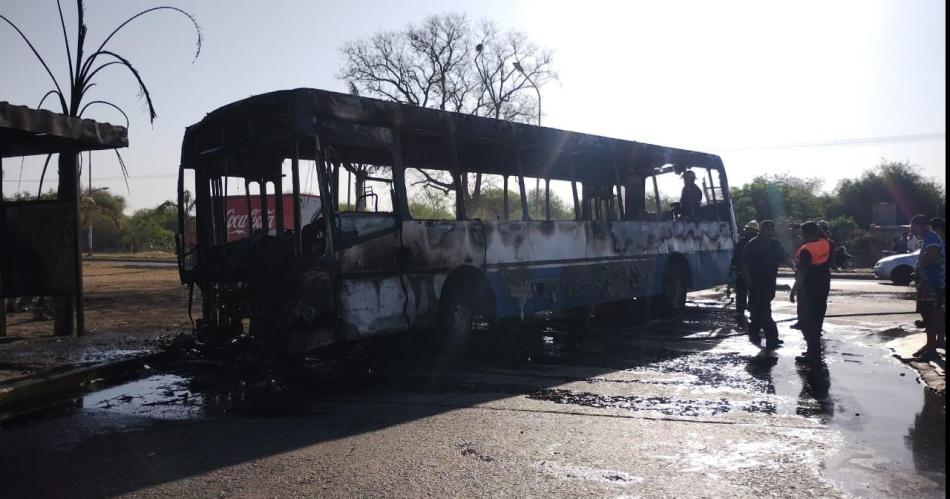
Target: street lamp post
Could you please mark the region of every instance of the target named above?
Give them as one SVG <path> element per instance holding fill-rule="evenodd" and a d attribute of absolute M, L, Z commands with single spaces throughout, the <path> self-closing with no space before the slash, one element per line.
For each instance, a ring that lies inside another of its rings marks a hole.
<path fill-rule="evenodd" d="M 537 118 L 537 122 L 538 126 L 541 126 L 541 95 L 540 90 L 534 82 L 524 70 L 520 62 L 516 61 L 513 64 L 514 69 L 523 75 L 528 83 L 534 88 L 537 94 L 538 109 Z M 540 214 L 540 178 L 536 178 L 536 213 Z"/>

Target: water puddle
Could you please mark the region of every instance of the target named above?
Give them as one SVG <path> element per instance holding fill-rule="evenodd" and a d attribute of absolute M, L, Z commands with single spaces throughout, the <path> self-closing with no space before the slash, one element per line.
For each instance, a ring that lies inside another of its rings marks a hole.
<path fill-rule="evenodd" d="M 82 398 L 82 406 L 87 412 L 106 411 L 123 415 L 169 420 L 183 420 L 205 417 L 206 398 L 204 394 L 194 392 L 190 387 L 190 379 L 176 374 L 156 374 L 147 377 L 90 393 Z"/>

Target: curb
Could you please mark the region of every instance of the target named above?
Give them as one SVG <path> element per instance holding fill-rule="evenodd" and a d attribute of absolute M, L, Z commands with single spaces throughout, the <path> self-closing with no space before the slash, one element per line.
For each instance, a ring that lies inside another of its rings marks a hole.
<path fill-rule="evenodd" d="M 31 379 L 0 387 L 0 421 L 41 406 L 52 401 L 81 393 L 91 384 L 104 378 L 131 374 L 144 369 L 146 363 L 158 359 L 161 353 L 152 353 L 111 362 L 39 375 Z"/>
<path fill-rule="evenodd" d="M 89 257 L 83 256 L 82 261 L 87 262 L 106 262 L 129 263 L 149 263 L 164 264 L 177 265 L 177 261 L 173 259 L 161 258 L 123 258 L 101 257 Z"/>
<path fill-rule="evenodd" d="M 872 274 L 858 273 L 855 274 L 843 273 L 832 274 L 832 279 L 864 280 L 876 280 L 887 281 L 878 278 Z M 794 272 L 780 271 L 777 277 L 784 278 L 794 278 L 795 276 Z"/>

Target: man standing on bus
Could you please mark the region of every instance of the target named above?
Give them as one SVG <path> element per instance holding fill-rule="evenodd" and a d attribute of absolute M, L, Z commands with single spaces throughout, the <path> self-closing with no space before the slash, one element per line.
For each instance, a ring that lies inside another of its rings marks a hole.
<path fill-rule="evenodd" d="M 832 245 L 823 235 L 821 228 L 814 222 L 807 222 L 801 226 L 801 232 L 804 242 L 795 254 L 796 278 L 789 300 L 797 304 L 798 321 L 808 349 L 800 356 L 796 357 L 797 361 L 816 362 L 821 359 L 820 337 L 830 289 L 831 271 Z"/>
<path fill-rule="evenodd" d="M 761 343 L 760 332 L 764 332 L 767 349 L 777 348 L 783 343 L 779 338 L 776 324 L 772 317 L 771 303 L 775 296 L 778 268 L 787 258 L 787 254 L 775 237 L 776 233 L 775 221 L 765 220 L 760 225 L 759 235 L 750 240 L 745 246 L 742 255 L 742 273 L 749 290 L 749 300 L 750 322 L 748 332 L 751 341 L 756 344 Z"/>
<path fill-rule="evenodd" d="M 703 197 L 702 190 L 696 184 L 696 174 L 690 170 L 686 170 L 683 174 L 684 187 L 681 193 L 681 197 L 678 207 L 681 216 L 688 217 L 693 217 L 697 216 Z"/>
<path fill-rule="evenodd" d="M 743 251 L 748 242 L 759 234 L 759 225 L 757 221 L 753 220 L 745 225 L 741 236 L 734 246 L 734 252 L 731 264 L 731 271 L 736 275 L 735 294 L 735 298 L 737 318 L 740 322 L 745 321 L 745 311 L 747 308 L 749 292 L 744 275 L 741 262 Z"/>

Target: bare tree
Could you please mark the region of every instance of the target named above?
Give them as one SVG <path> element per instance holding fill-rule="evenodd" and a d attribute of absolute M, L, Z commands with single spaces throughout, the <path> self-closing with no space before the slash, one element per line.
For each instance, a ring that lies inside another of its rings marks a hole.
<path fill-rule="evenodd" d="M 539 93 L 541 87 L 555 80 L 558 75 L 553 71 L 552 55 L 550 51 L 539 49 L 524 33 L 515 31 L 499 33 L 496 24 L 486 21 L 481 24 L 478 34 L 479 41 L 475 48 L 474 68 L 480 83 L 473 114 L 510 121 L 523 122 L 531 122 L 538 118 L 538 104 L 533 86 L 537 86 Z"/>
<path fill-rule="evenodd" d="M 340 50 L 344 60 L 337 77 L 346 82 L 351 93 L 409 104 L 517 122 L 532 122 L 539 118 L 537 97 L 544 85 L 556 80 L 551 53 L 532 43 L 526 34 L 515 31 L 501 32 L 493 22 L 483 21 L 476 27 L 462 14 L 450 13 L 426 17 L 420 24 L 411 24 L 401 30 L 377 32 L 369 37 L 347 43 Z M 460 186 L 467 211 L 472 212 L 479 206 L 483 180 L 482 174 L 465 175 L 455 171 L 449 176 L 418 170 L 417 179 L 411 184 L 448 194 Z"/>

